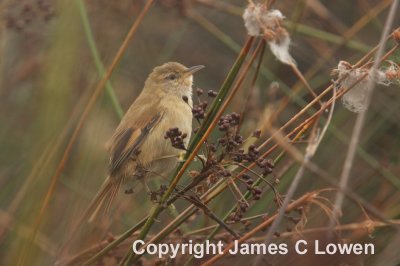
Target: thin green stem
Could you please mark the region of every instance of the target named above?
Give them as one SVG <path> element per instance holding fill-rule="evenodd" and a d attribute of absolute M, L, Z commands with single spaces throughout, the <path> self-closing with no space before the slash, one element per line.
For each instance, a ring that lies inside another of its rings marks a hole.
<path fill-rule="evenodd" d="M 100 76 L 105 77 L 106 71 L 102 62 L 99 55 L 89 21 L 85 5 L 82 0 L 77 0 L 76 2 L 78 7 L 84 30 L 86 38 L 88 42 L 89 48 L 97 70 Z M 107 95 L 116 113 L 120 119 L 123 117 L 124 113 L 122 108 L 117 98 L 113 88 L 110 81 L 106 80 L 105 87 Z"/>

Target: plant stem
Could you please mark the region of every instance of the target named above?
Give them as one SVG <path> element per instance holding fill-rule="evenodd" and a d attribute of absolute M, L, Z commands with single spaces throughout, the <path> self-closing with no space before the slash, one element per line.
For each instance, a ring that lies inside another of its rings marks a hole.
<path fill-rule="evenodd" d="M 93 59 L 98 72 L 101 77 L 104 77 L 106 71 L 102 62 L 99 55 L 89 21 L 85 5 L 82 0 L 77 0 L 76 2 L 78 6 L 79 12 L 81 17 L 84 30 Z M 122 118 L 124 114 L 123 110 L 116 96 L 113 88 L 110 81 L 107 79 L 105 86 L 106 92 L 118 117 L 118 118 Z"/>

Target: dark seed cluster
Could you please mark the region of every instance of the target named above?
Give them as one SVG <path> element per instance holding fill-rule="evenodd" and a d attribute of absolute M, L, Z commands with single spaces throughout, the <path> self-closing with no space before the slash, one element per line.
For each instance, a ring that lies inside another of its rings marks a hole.
<path fill-rule="evenodd" d="M 253 186 L 254 182 L 254 181 L 251 176 L 247 174 L 244 174 L 240 176 L 241 180 L 242 180 L 246 183 L 246 187 L 248 191 L 252 194 L 254 200 L 259 200 L 261 196 L 262 192 L 262 191 L 259 187 Z"/>
<path fill-rule="evenodd" d="M 38 0 L 29 2 L 27 1 L 16 4 L 11 5 L 9 9 L 6 11 L 5 20 L 5 24 L 7 28 L 12 29 L 17 31 L 21 31 L 31 23 L 35 21 L 42 21 L 46 22 L 53 18 L 55 13 L 54 8 L 52 2 L 43 0 Z"/>
<path fill-rule="evenodd" d="M 203 89 L 199 88 L 196 88 L 195 93 L 196 91 L 196 95 L 199 97 L 202 96 L 204 92 Z"/>
<path fill-rule="evenodd" d="M 202 101 L 198 104 L 194 105 L 192 111 L 193 115 L 195 118 L 200 120 L 205 118 L 206 111 L 208 104 L 208 102 L 206 101 Z"/>
<path fill-rule="evenodd" d="M 256 201 L 257 200 L 261 199 L 262 190 L 258 187 L 257 186 L 253 186 L 254 182 L 253 178 L 250 175 L 246 174 L 241 174 L 240 178 L 246 185 L 246 189 L 251 193 L 252 197 L 252 199 Z M 237 222 L 241 221 L 249 206 L 247 202 L 243 202 L 242 200 L 238 201 L 238 202 L 234 212 L 230 215 L 230 220 L 236 222 Z"/>
<path fill-rule="evenodd" d="M 257 165 L 261 170 L 262 175 L 267 175 L 271 173 L 272 173 L 274 166 L 273 161 L 269 159 L 260 158 L 260 153 L 259 151 L 254 144 L 253 144 L 249 146 L 248 151 L 246 154 L 243 149 L 238 149 L 236 152 L 232 153 L 232 158 L 234 161 L 239 163 L 244 162 L 256 162 Z"/>
<path fill-rule="evenodd" d="M 243 138 L 241 135 L 235 134 L 236 135 L 228 136 L 225 138 L 220 138 L 218 141 L 224 148 L 225 146 L 227 151 L 231 151 L 232 149 L 237 147 L 241 145 L 243 142 Z M 241 152 L 239 151 L 238 151 L 239 153 Z"/>
<path fill-rule="evenodd" d="M 264 175 L 267 175 L 271 173 L 272 173 L 274 167 L 273 162 L 273 161 L 269 159 L 259 158 L 256 162 L 259 167 L 262 171 L 263 176 Z"/>
<path fill-rule="evenodd" d="M 239 163 L 246 162 L 254 162 L 258 160 L 259 156 L 259 151 L 254 144 L 253 144 L 249 146 L 248 151 L 249 152 L 245 153 L 245 150 L 241 148 L 236 151 L 231 153 L 232 155 L 232 160 Z"/>
<path fill-rule="evenodd" d="M 240 200 L 237 204 L 237 205 L 234 212 L 232 213 L 231 213 L 230 217 L 229 217 L 231 221 L 237 222 L 241 221 L 241 220 L 248 209 L 249 206 L 248 203 L 242 200 Z"/>
<path fill-rule="evenodd" d="M 204 178 L 208 181 L 194 187 L 199 196 L 220 179 L 230 178 L 234 178 L 235 174 L 225 166 L 233 163 L 245 166 L 250 163 L 255 163 L 254 176 L 246 173 L 242 174 L 238 177 L 245 185 L 246 190 L 250 193 L 251 197 L 247 200 L 241 199 L 236 204 L 235 210 L 230 217 L 231 221 L 244 223 L 242 219 L 249 207 L 249 202 L 260 200 L 263 191 L 259 186 L 254 184 L 257 176 L 266 176 L 272 173 L 274 167 L 273 162 L 260 156 L 260 152 L 255 144 L 250 145 L 247 149 L 242 148 L 244 139 L 240 132 L 241 115 L 235 112 L 221 116 L 217 124 L 218 130 L 221 135 L 215 143 L 206 140 L 204 144 L 206 148 L 203 156 L 201 160 L 203 168 L 199 171 L 189 173 L 194 181 L 199 176 L 206 171 L 210 171 L 214 174 L 208 174 L 209 178 Z M 199 99 L 198 102 L 192 109 L 193 116 L 200 122 L 206 115 L 208 105 L 208 101 L 204 100 L 204 95 L 211 98 L 218 96 L 215 91 L 210 90 L 205 93 L 200 87 L 193 90 Z M 166 133 L 165 138 L 170 139 L 173 146 L 180 148 L 184 147 L 182 134 L 178 128 L 172 128 Z M 260 138 L 261 134 L 261 130 L 256 130 L 252 133 L 252 137 Z M 183 100 L 188 103 L 188 97 L 182 97 Z M 195 134 L 199 129 L 194 129 Z M 199 98 L 203 96 L 203 101 Z"/>
<path fill-rule="evenodd" d="M 222 116 L 219 120 L 218 123 L 218 127 L 219 131 L 223 132 L 224 134 L 220 139 L 219 137 L 218 142 L 225 150 L 225 152 L 230 154 L 235 150 L 242 144 L 244 140 L 242 136 L 241 135 L 237 133 L 237 126 L 239 125 L 240 121 L 240 115 L 236 113 L 233 113 Z M 235 152 L 240 155 L 240 151 Z"/>
<path fill-rule="evenodd" d="M 232 174 L 229 170 L 225 169 L 224 169 L 220 171 L 219 170 L 219 174 L 224 177 L 228 177 L 232 176 Z"/>
<path fill-rule="evenodd" d="M 259 200 L 261 197 L 262 191 L 259 187 L 247 185 L 248 192 L 249 191 L 250 191 L 252 195 L 254 200 Z"/>
<path fill-rule="evenodd" d="M 255 130 L 252 135 L 252 136 L 256 138 L 260 138 L 261 136 L 261 130 Z"/>
<path fill-rule="evenodd" d="M 249 146 L 248 151 L 246 158 L 247 161 L 253 161 L 257 160 L 258 156 L 259 158 L 259 153 L 260 153 L 258 149 L 257 150 L 256 145 L 253 144 Z"/>
<path fill-rule="evenodd" d="M 293 227 L 297 227 L 302 220 L 303 212 L 303 206 L 300 206 L 298 207 L 289 213 L 285 214 L 286 222 L 287 220 L 286 228 L 286 232 L 291 232 L 293 231 Z"/>
<path fill-rule="evenodd" d="M 209 104 L 207 100 L 202 100 L 201 97 L 204 93 L 204 90 L 200 88 L 196 88 L 195 91 L 196 94 L 199 100 L 198 99 L 198 103 L 193 106 L 192 111 L 194 117 L 199 121 L 205 118 L 206 113 L 208 105 Z M 219 94 L 218 93 L 212 90 L 208 90 L 207 95 L 209 98 L 213 98 L 217 96 Z"/>
<path fill-rule="evenodd" d="M 218 124 L 219 127 L 218 128 L 219 130 L 225 132 L 227 131 L 234 126 L 235 126 L 239 125 L 240 121 L 240 115 L 234 112 L 235 113 L 225 115 L 220 118 Z"/>
<path fill-rule="evenodd" d="M 186 150 L 185 149 L 184 139 L 187 137 L 187 134 L 180 131 L 179 128 L 175 127 L 176 128 L 170 128 L 166 133 L 164 137 L 164 139 L 170 139 L 172 146 L 178 149 Z"/>
<path fill-rule="evenodd" d="M 207 93 L 208 97 L 212 97 L 213 98 L 217 96 L 217 92 L 213 91 L 214 90 L 209 90 Z"/>

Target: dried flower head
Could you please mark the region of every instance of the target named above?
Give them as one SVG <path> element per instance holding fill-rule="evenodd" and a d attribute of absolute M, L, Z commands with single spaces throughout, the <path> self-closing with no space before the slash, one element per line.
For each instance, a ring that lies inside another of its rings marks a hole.
<path fill-rule="evenodd" d="M 381 82 L 381 84 L 386 85 L 388 85 L 392 83 L 396 83 L 399 84 L 400 82 L 400 66 L 394 62 L 392 61 L 386 61 L 389 63 L 389 67 L 388 67 L 383 70 L 385 74 L 385 76 L 384 83 Z"/>
<path fill-rule="evenodd" d="M 260 4 L 255 4 L 250 3 L 243 14 L 243 17 L 247 31 L 250 36 L 262 36 L 266 35 L 271 36 L 275 35 L 276 29 L 280 28 L 280 25 L 284 18 L 283 14 L 278 10 L 268 10 L 266 5 Z"/>
<path fill-rule="evenodd" d="M 349 110 L 357 113 L 366 110 L 366 94 L 373 84 L 376 83 L 387 86 L 399 80 L 398 75 L 399 68 L 398 65 L 392 62 L 388 68 L 384 69 L 377 69 L 373 74 L 371 69 L 363 68 L 355 68 L 349 63 L 345 61 L 340 61 L 336 70 L 332 70 L 332 74 L 336 75 L 340 81 L 339 86 L 346 89 L 351 89 L 343 95 L 342 100 L 343 105 Z"/>
<path fill-rule="evenodd" d="M 243 14 L 244 23 L 248 33 L 251 36 L 263 36 L 268 43 L 271 51 L 279 61 L 290 65 L 295 64 L 295 61 L 289 53 L 289 49 L 291 41 L 289 34 L 286 29 L 282 25 L 283 19 L 285 18 L 279 10 L 274 9 L 268 10 L 267 6 L 263 4 L 256 4 L 250 3 Z"/>

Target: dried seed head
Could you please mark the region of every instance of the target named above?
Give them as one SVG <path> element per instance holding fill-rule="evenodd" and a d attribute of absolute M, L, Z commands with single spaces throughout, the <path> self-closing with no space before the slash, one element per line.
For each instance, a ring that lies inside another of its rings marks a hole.
<path fill-rule="evenodd" d="M 209 144 L 209 146 L 208 146 L 210 151 L 214 153 L 218 150 L 217 149 L 215 145 L 213 144 Z"/>
<path fill-rule="evenodd" d="M 268 10 L 266 5 L 260 4 L 249 4 L 245 10 L 243 14 L 244 23 L 248 33 L 251 36 L 263 36 L 269 31 L 273 32 L 276 28 L 280 27 L 280 23 L 283 21 L 284 17 L 279 10 Z"/>
<path fill-rule="evenodd" d="M 208 177 L 208 184 L 215 184 L 218 180 L 218 179 L 217 175 L 213 174 L 210 174 Z"/>
<path fill-rule="evenodd" d="M 254 187 L 253 189 L 253 193 L 254 195 L 258 195 L 262 194 L 262 190 L 258 187 Z"/>
<path fill-rule="evenodd" d="M 267 159 L 267 163 L 268 167 L 272 168 L 276 167 L 274 165 L 274 161 L 270 159 Z"/>
<path fill-rule="evenodd" d="M 224 146 L 226 144 L 227 140 L 224 138 L 219 138 L 218 141 L 220 144 Z"/>
<path fill-rule="evenodd" d="M 386 61 L 389 63 L 389 67 L 388 67 L 383 70 L 385 75 L 384 79 L 384 83 L 380 82 L 382 83 L 379 84 L 388 85 L 392 83 L 396 83 L 399 84 L 400 82 L 400 66 L 394 62 L 392 61 Z"/>
<path fill-rule="evenodd" d="M 205 110 L 201 107 L 203 106 L 197 105 L 195 105 L 192 110 L 193 116 L 198 119 L 204 119 L 205 115 Z"/>
<path fill-rule="evenodd" d="M 239 203 L 240 208 L 242 212 L 244 212 L 248 209 L 249 205 L 246 203 L 242 201 L 242 202 Z"/>
<path fill-rule="evenodd" d="M 272 53 L 276 56 L 277 59 L 286 64 L 293 65 L 295 64 L 295 60 L 291 56 L 289 52 L 289 48 L 291 40 L 289 34 L 286 29 L 282 27 L 282 23 L 285 18 L 279 10 L 268 10 L 266 5 L 262 4 L 256 4 L 250 3 L 243 14 L 244 23 L 248 33 L 251 36 L 263 36 L 268 43 Z"/>
<path fill-rule="evenodd" d="M 187 134 L 186 133 L 182 133 L 177 127 L 173 128 L 170 128 L 165 134 L 164 139 L 170 139 L 171 143 L 174 148 L 185 150 L 185 147 L 184 140 L 187 136 Z"/>
<path fill-rule="evenodd" d="M 277 59 L 283 63 L 290 65 L 296 65 L 296 62 L 290 54 L 289 50 L 291 42 L 290 36 L 289 35 L 287 31 L 282 28 L 280 38 L 269 42 L 268 43 L 268 44 L 272 53 L 274 54 Z"/>
<path fill-rule="evenodd" d="M 193 171 L 189 171 L 189 176 L 193 178 L 197 177 L 200 173 L 198 171 L 192 170 Z"/>
<path fill-rule="evenodd" d="M 240 177 L 244 180 L 248 180 L 252 178 L 250 176 L 246 174 L 242 174 Z"/>
<path fill-rule="evenodd" d="M 52 1 L 37 0 L 36 3 L 30 3 L 26 1 L 19 1 L 22 2 L 18 5 L 11 5 L 9 9 L 5 15 L 5 24 L 7 28 L 12 29 L 17 31 L 21 31 L 30 26 L 31 23 L 36 22 L 40 22 L 39 19 L 42 18 L 46 22 L 50 20 L 54 15 L 54 10 L 53 6 Z"/>
<path fill-rule="evenodd" d="M 219 172 L 223 177 L 230 177 L 232 175 L 230 171 L 226 169 L 222 170 Z"/>
<path fill-rule="evenodd" d="M 267 175 L 272 173 L 273 171 L 273 169 L 268 167 L 264 168 L 263 169 L 263 173 L 262 171 L 263 175 Z"/>
<path fill-rule="evenodd" d="M 390 77 L 386 74 L 388 73 L 390 68 L 385 70 L 378 69 L 374 72 L 371 71 L 371 69 L 361 68 L 353 68 L 352 65 L 345 61 L 340 61 L 338 65 L 337 69 L 333 70 L 332 74 L 338 77 L 340 81 L 338 82 L 339 86 L 345 89 L 350 89 L 342 96 L 342 102 L 345 107 L 349 110 L 357 113 L 363 111 L 367 108 L 366 105 L 366 99 L 367 91 L 371 89 L 373 84 L 376 83 L 387 86 L 395 81 L 388 78 Z"/>
<path fill-rule="evenodd" d="M 217 96 L 217 92 L 213 91 L 214 90 L 209 90 L 207 93 L 208 97 L 216 97 Z"/>
<path fill-rule="evenodd" d="M 254 131 L 252 135 L 252 136 L 256 138 L 260 138 L 261 134 L 261 130 L 258 129 Z"/>
<path fill-rule="evenodd" d="M 200 88 L 196 88 L 196 93 L 199 97 L 200 96 L 203 94 L 203 90 Z"/>

